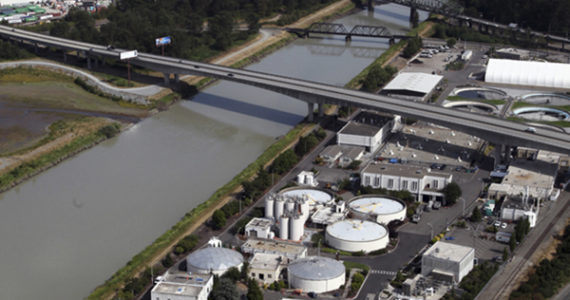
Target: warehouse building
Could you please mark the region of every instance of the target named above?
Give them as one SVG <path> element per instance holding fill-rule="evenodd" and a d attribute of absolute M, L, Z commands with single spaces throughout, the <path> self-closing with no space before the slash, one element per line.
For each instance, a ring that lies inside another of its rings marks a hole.
<path fill-rule="evenodd" d="M 257 253 L 273 254 L 281 256 L 285 258 L 292 259 L 304 258 L 307 254 L 307 248 L 299 244 L 280 241 L 268 240 L 248 239 L 240 248 L 242 252 L 248 254 L 253 255 Z"/>
<path fill-rule="evenodd" d="M 401 120 L 399 116 L 394 117 L 390 115 L 367 111 L 362 111 L 351 121 L 348 122 L 337 134 L 337 144 L 343 146 L 355 146 L 364 147 L 365 151 L 373 153 L 380 147 L 392 130 L 394 130 Z M 339 156 L 342 155 L 342 150 Z"/>
<path fill-rule="evenodd" d="M 288 265 L 288 280 L 290 288 L 300 289 L 304 292 L 324 293 L 338 289 L 345 284 L 345 267 L 343 263 L 327 257 L 317 257 L 313 256 L 296 260 Z"/>
<path fill-rule="evenodd" d="M 380 93 L 386 95 L 401 99 L 415 101 L 424 101 L 430 97 L 443 78 L 443 76 L 416 72 L 406 72 L 398 75 L 384 87 Z"/>
<path fill-rule="evenodd" d="M 213 238 L 209 242 L 209 247 L 200 249 L 187 256 L 187 270 L 192 273 L 207 274 L 222 275 L 229 269 L 233 267 L 240 269 L 244 260 L 242 254 L 234 250 L 222 247 L 221 239 Z"/>
<path fill-rule="evenodd" d="M 158 281 L 151 291 L 151 299 L 156 300 L 207 300 L 209 295 L 213 288 L 213 275 L 209 274 L 203 274 L 205 275 L 182 273 L 183 272 L 175 273 L 167 273 L 165 275 L 157 277 L 157 281 Z"/>
<path fill-rule="evenodd" d="M 474 265 L 475 252 L 474 248 L 438 241 L 423 254 L 421 262 L 421 274 L 424 276 L 431 276 L 437 279 L 454 283 L 458 283 L 472 270 Z"/>
<path fill-rule="evenodd" d="M 274 224 L 273 220 L 264 218 L 253 218 L 245 227 L 245 233 L 247 237 L 261 238 L 266 239 L 270 239 L 274 237 L 271 231 L 271 228 Z"/>
<path fill-rule="evenodd" d="M 452 175 L 447 173 L 433 171 L 429 169 L 416 166 L 397 164 L 383 164 L 369 163 L 361 172 L 361 186 L 370 186 L 374 188 L 383 188 L 389 190 L 407 190 L 413 194 L 418 201 L 443 200 L 444 196 L 441 190 L 452 181 Z"/>
<path fill-rule="evenodd" d="M 499 58 L 515 60 L 528 60 L 530 57 L 530 51 L 522 49 L 510 48 L 502 48 L 495 51 L 495 52 L 498 57 Z"/>
<path fill-rule="evenodd" d="M 325 239 L 327 244 L 332 247 L 339 250 L 351 252 L 362 252 L 367 253 L 379 250 L 385 249 L 389 242 L 389 235 L 386 227 L 377 223 L 365 220 L 347 219 L 327 226 L 326 230 Z"/>
<path fill-rule="evenodd" d="M 552 88 L 559 89 L 565 91 L 570 90 L 570 64 L 544 62 L 530 61 L 524 61 L 505 59 L 490 59 L 487 66 L 485 76 L 485 82 L 491 83 L 513 85 Z"/>
<path fill-rule="evenodd" d="M 280 255 L 275 254 L 255 253 L 251 259 L 249 263 L 249 277 L 258 281 L 263 284 L 270 284 L 279 279 L 281 272 L 284 268 L 287 259 L 284 260 Z"/>

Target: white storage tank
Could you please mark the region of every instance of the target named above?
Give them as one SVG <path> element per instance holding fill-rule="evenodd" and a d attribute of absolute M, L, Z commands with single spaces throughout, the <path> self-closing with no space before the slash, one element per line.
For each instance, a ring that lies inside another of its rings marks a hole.
<path fill-rule="evenodd" d="M 288 238 L 289 221 L 289 217 L 286 215 L 282 215 L 280 219 L 280 238 L 283 239 L 287 240 Z"/>
<path fill-rule="evenodd" d="M 265 217 L 269 219 L 273 219 L 274 218 L 273 214 L 274 210 L 274 200 L 271 196 L 267 196 L 265 202 Z"/>
<path fill-rule="evenodd" d="M 294 212 L 295 208 L 295 202 L 290 200 L 286 201 L 286 211 L 290 213 Z"/>
<path fill-rule="evenodd" d="M 284 212 L 284 203 L 283 199 L 278 198 L 274 201 L 275 203 L 274 218 L 279 221 Z"/>
<path fill-rule="evenodd" d="M 308 219 L 310 215 L 310 207 L 308 201 L 302 201 L 300 204 L 301 214 L 303 218 L 305 221 L 308 220 Z"/>
<path fill-rule="evenodd" d="M 207 274 L 211 273 L 219 276 L 225 273 L 229 268 L 234 267 L 240 269 L 244 261 L 242 254 L 234 250 L 217 246 L 212 247 L 203 248 L 196 251 L 187 256 L 186 260 L 187 266 L 187 270 L 192 273 Z"/>
<path fill-rule="evenodd" d="M 303 217 L 300 215 L 296 215 L 290 219 L 290 228 L 289 239 L 292 240 L 297 241 L 301 240 L 302 237 L 304 233 L 304 225 L 305 221 Z"/>
<path fill-rule="evenodd" d="M 325 205 L 332 202 L 334 199 L 333 195 L 328 191 L 316 188 L 298 187 L 293 187 L 282 190 L 279 194 L 287 198 L 302 198 L 306 197 L 310 206 L 313 207 L 317 205 Z"/>
<path fill-rule="evenodd" d="M 398 220 L 402 221 L 405 219 L 407 210 L 406 205 L 404 202 L 397 198 L 384 195 L 363 195 L 351 199 L 348 204 L 350 211 L 355 218 L 366 219 L 369 217 L 373 220 L 381 224 L 388 225 L 391 221 Z"/>
<path fill-rule="evenodd" d="M 297 289 L 301 289 L 304 292 L 324 293 L 338 289 L 345 284 L 345 267 L 342 262 L 326 257 L 313 257 L 315 256 L 298 259 L 289 264 L 288 269 L 288 276 L 290 287 Z"/>
<path fill-rule="evenodd" d="M 351 252 L 357 252 L 362 251 L 366 253 L 386 248 L 389 242 L 389 235 L 386 227 L 377 223 L 371 221 L 352 219 L 347 219 L 327 226 L 325 236 L 325 240 L 328 245 L 336 249 Z"/>

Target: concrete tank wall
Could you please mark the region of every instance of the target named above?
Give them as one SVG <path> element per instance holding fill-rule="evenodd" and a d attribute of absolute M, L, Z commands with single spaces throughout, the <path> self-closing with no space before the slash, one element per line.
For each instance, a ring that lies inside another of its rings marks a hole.
<path fill-rule="evenodd" d="M 301 239 L 303 234 L 304 234 L 304 223 L 305 221 L 302 216 L 299 215 L 294 217 L 290 220 L 290 230 L 289 239 L 292 240 L 297 241 Z"/>
<path fill-rule="evenodd" d="M 289 231 L 288 233 L 289 225 L 289 217 L 285 216 L 282 216 L 280 219 L 280 238 L 283 239 L 287 240 L 288 239 Z"/>
<path fill-rule="evenodd" d="M 273 219 L 274 217 L 273 213 L 274 211 L 274 201 L 271 197 L 267 197 L 265 203 L 265 217 L 269 219 Z"/>
<path fill-rule="evenodd" d="M 333 248 L 340 250 L 351 252 L 357 252 L 362 251 L 367 253 L 379 250 L 386 248 L 389 242 L 389 236 L 387 235 L 378 239 L 369 241 L 360 242 L 344 240 L 330 235 L 329 236 L 328 231 L 325 235 L 325 240 L 327 244 Z"/>
<path fill-rule="evenodd" d="M 323 280 L 311 280 L 298 277 L 293 274 L 289 273 L 288 277 L 291 287 L 297 289 L 301 289 L 305 292 L 309 292 L 322 293 L 335 290 L 339 288 L 345 284 L 345 274 L 344 272 L 337 277 L 331 279 Z"/>

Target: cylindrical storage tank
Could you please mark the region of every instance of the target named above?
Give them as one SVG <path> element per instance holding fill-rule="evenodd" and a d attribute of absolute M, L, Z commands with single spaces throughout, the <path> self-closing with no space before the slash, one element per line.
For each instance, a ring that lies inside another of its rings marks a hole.
<path fill-rule="evenodd" d="M 328 245 L 336 249 L 351 252 L 358 252 L 362 251 L 366 253 L 386 248 L 389 242 L 389 235 L 386 227 L 377 223 L 371 221 L 351 219 L 347 219 L 327 226 L 325 236 L 325 240 Z"/>
<path fill-rule="evenodd" d="M 295 208 L 295 202 L 293 201 L 286 201 L 286 211 L 288 212 L 292 212 L 290 213 L 294 212 Z"/>
<path fill-rule="evenodd" d="M 398 220 L 402 221 L 405 219 L 407 210 L 406 205 L 403 201 L 397 198 L 384 195 L 363 195 L 351 199 L 348 204 L 348 207 L 353 216 L 357 218 L 364 219 L 369 217 L 373 220 L 381 224 L 388 225 L 391 221 Z"/>
<path fill-rule="evenodd" d="M 281 199 L 276 199 L 275 202 L 274 218 L 279 221 L 284 212 L 284 201 Z"/>
<path fill-rule="evenodd" d="M 327 257 L 313 257 L 315 256 L 298 259 L 289 264 L 288 269 L 288 278 L 291 288 L 300 289 L 304 292 L 324 293 L 338 289 L 345 284 L 345 267 L 343 263 Z"/>
<path fill-rule="evenodd" d="M 270 231 L 268 235 L 268 239 L 273 239 L 275 237 L 275 233 L 272 231 Z"/>
<path fill-rule="evenodd" d="M 287 240 L 288 238 L 289 219 L 289 217 L 285 215 L 282 215 L 280 219 L 280 238 L 283 239 Z"/>
<path fill-rule="evenodd" d="M 301 213 L 305 221 L 308 220 L 308 219 L 310 215 L 310 210 L 309 203 L 306 201 L 302 201 L 300 205 L 301 211 Z"/>
<path fill-rule="evenodd" d="M 273 214 L 274 210 L 274 201 L 272 197 L 267 197 L 265 201 L 265 217 L 269 219 L 273 219 L 274 218 Z"/>
<path fill-rule="evenodd" d="M 297 241 L 301 240 L 302 237 L 304 233 L 304 225 L 305 221 L 301 215 L 297 215 L 293 217 L 292 217 L 290 221 L 290 230 L 289 239 L 292 240 Z"/>
<path fill-rule="evenodd" d="M 243 263 L 243 256 L 238 252 L 227 248 L 215 247 L 210 247 L 206 248 L 200 249 L 190 254 L 186 259 L 188 271 L 193 273 L 208 274 L 212 273 L 219 276 L 226 272 L 229 268 L 234 267 L 240 269 Z"/>
<path fill-rule="evenodd" d="M 296 187 L 290 187 L 292 188 L 287 188 L 279 192 L 279 194 L 287 198 L 294 198 L 296 197 L 303 198 L 305 195 L 308 199 L 308 204 L 312 207 L 319 205 L 324 205 L 332 202 L 334 199 L 333 195 L 328 191 L 316 188 Z"/>

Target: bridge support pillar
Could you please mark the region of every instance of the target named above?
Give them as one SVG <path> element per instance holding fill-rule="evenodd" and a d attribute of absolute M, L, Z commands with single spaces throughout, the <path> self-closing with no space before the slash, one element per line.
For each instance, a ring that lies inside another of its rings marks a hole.
<path fill-rule="evenodd" d="M 368 10 L 373 10 L 374 8 L 374 0 L 368 0 L 367 2 L 367 6 Z"/>
<path fill-rule="evenodd" d="M 172 74 L 168 73 L 163 73 L 164 77 L 164 83 L 166 86 L 170 85 L 170 75 Z"/>
<path fill-rule="evenodd" d="M 38 52 L 38 44 L 36 43 L 34 43 L 34 52 L 37 56 Z"/>
<path fill-rule="evenodd" d="M 64 64 L 65 63 L 67 63 L 67 54 L 64 50 L 63 55 Z"/>
<path fill-rule="evenodd" d="M 395 37 L 394 39 L 393 37 L 389 39 L 389 45 L 391 46 L 395 44 Z"/>
<path fill-rule="evenodd" d="M 179 83 L 180 82 L 180 78 L 179 74 L 175 73 L 174 76 L 175 83 Z"/>
<path fill-rule="evenodd" d="M 319 118 L 320 118 L 324 117 L 325 103 L 319 103 L 318 106 L 318 114 Z"/>
<path fill-rule="evenodd" d="M 87 63 L 87 67 L 90 71 L 92 69 L 92 65 L 90 56 L 88 55 L 86 55 Z"/>
<path fill-rule="evenodd" d="M 308 102 L 308 112 L 307 119 L 309 122 L 313 122 L 314 120 L 314 103 L 310 102 Z"/>
<path fill-rule="evenodd" d="M 95 68 L 98 68 L 99 66 L 99 59 L 100 58 L 96 57 L 94 59 Z"/>
<path fill-rule="evenodd" d="M 504 144 L 502 145 L 501 146 L 501 159 L 503 163 L 509 163 L 511 158 L 512 149 L 514 149 L 509 145 Z"/>

